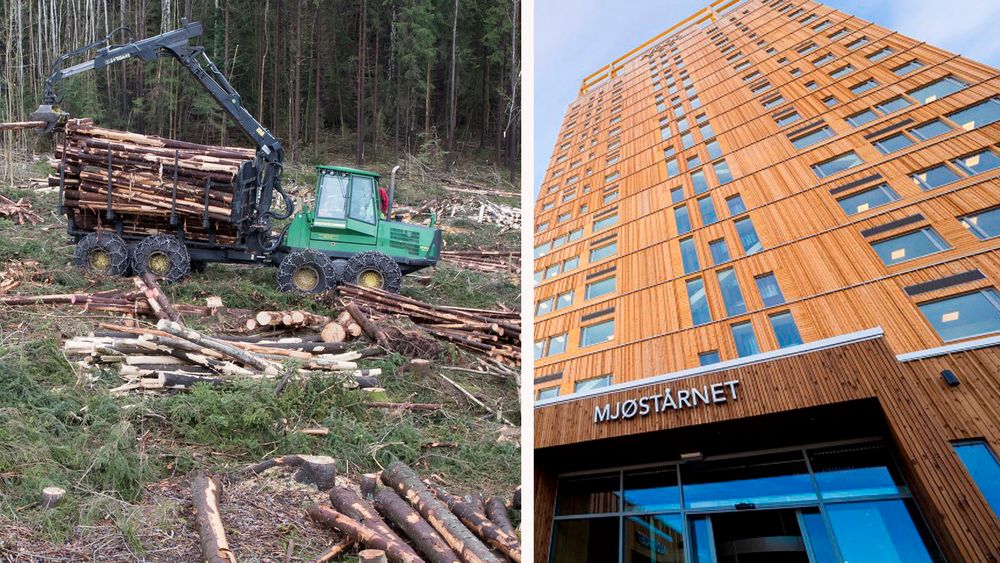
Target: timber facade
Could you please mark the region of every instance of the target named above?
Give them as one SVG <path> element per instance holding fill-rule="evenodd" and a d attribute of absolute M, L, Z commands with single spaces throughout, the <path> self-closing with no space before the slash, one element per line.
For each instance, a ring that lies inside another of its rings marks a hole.
<path fill-rule="evenodd" d="M 537 198 L 535 226 L 536 556 L 537 561 L 1000 561 L 1000 464 L 1000 252 L 1000 77 L 997 70 L 815 2 L 780 0 L 717 1 L 589 76 L 569 108 Z"/>

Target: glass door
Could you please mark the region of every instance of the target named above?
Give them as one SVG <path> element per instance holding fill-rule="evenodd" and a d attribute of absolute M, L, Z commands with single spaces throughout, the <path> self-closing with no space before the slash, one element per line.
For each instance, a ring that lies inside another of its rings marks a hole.
<path fill-rule="evenodd" d="M 776 510 L 759 510 L 719 513 L 691 518 L 692 560 L 696 563 L 814 563 L 818 560 L 810 556 L 800 519 L 800 511 L 792 509 Z"/>

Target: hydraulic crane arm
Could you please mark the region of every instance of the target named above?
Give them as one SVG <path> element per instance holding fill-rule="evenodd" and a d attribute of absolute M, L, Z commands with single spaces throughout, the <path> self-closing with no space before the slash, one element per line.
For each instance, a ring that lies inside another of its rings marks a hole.
<path fill-rule="evenodd" d="M 256 230 L 270 234 L 270 219 L 285 219 L 294 212 L 294 202 L 280 187 L 280 177 L 283 158 L 283 146 L 242 104 L 241 98 L 223 74 L 204 52 L 204 48 L 189 45 L 192 38 L 202 35 L 203 28 L 200 22 L 188 22 L 182 18 L 181 28 L 145 39 L 132 41 L 132 32 L 126 28 L 117 29 L 102 40 L 66 53 L 56 59 L 51 73 L 46 80 L 43 103 L 31 116 L 32 120 L 47 122 L 47 132 L 64 125 L 69 116 L 59 108 L 60 97 L 56 89 L 64 79 L 92 70 L 97 70 L 135 57 L 143 61 L 152 61 L 162 57 L 172 57 L 178 60 L 212 96 L 223 109 L 255 143 L 260 171 L 260 192 L 254 220 Z M 95 49 L 97 53 L 93 59 L 65 68 L 63 63 Z M 274 190 L 283 198 L 284 211 L 276 214 L 270 210 Z M 130 41 L 119 45 L 112 44 L 112 39 L 120 33 L 124 34 Z"/>

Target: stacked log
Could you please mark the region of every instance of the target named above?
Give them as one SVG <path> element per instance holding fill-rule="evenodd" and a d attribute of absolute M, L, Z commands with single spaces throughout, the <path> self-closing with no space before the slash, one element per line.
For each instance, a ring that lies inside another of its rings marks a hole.
<path fill-rule="evenodd" d="M 456 265 L 463 268 L 492 273 L 520 274 L 521 270 L 521 251 L 481 250 L 447 251 L 446 250 L 441 253 L 442 260 Z"/>
<path fill-rule="evenodd" d="M 485 310 L 434 305 L 377 289 L 344 284 L 337 287 L 344 305 L 353 304 L 374 321 L 390 317 L 407 317 L 433 336 L 485 357 L 515 365 L 520 365 L 520 312 L 511 310 Z"/>
<path fill-rule="evenodd" d="M 440 491 L 441 497 L 435 495 L 411 468 L 400 462 L 393 462 L 381 473 L 381 480 L 385 486 L 378 489 L 377 480 L 368 479 L 366 495 L 358 495 L 354 489 L 341 486 L 332 487 L 329 494 L 331 505 L 313 505 L 306 512 L 318 525 L 337 531 L 360 548 L 371 548 L 385 551 L 390 561 L 404 562 L 459 563 L 499 563 L 505 561 L 521 562 L 520 541 L 510 521 L 506 506 L 501 502 L 490 511 L 499 520 L 492 520 L 489 512 Z M 342 553 L 341 541 L 330 550 Z M 450 498 L 451 504 L 441 498 Z"/>
<path fill-rule="evenodd" d="M 97 127 L 90 120 L 76 119 L 67 122 L 63 143 L 56 147 L 56 169 L 49 182 L 58 185 L 61 173 L 65 183 L 64 204 L 70 217 L 81 230 L 109 229 L 120 222 L 126 235 L 141 236 L 183 229 L 186 238 L 197 241 L 208 241 L 212 235 L 218 244 L 234 244 L 237 240 L 237 217 L 232 216 L 236 178 L 242 166 L 253 160 L 255 153 L 250 149 L 202 145 Z"/>

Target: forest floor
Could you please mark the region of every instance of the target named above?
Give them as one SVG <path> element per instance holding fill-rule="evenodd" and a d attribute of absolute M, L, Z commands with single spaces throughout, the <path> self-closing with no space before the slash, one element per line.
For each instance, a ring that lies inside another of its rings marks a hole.
<path fill-rule="evenodd" d="M 220 476 L 225 485 L 221 511 L 231 546 L 240 561 L 302 561 L 314 559 L 338 539 L 306 518 L 304 508 L 325 496 L 275 469 L 250 479 L 237 476 L 248 465 L 283 453 L 326 455 L 337 459 L 338 479 L 354 480 L 397 459 L 459 493 L 479 491 L 508 498 L 520 481 L 520 451 L 512 430 L 464 399 L 431 372 L 445 369 L 436 361 L 430 370 L 412 370 L 407 359 L 394 354 L 364 361 L 360 367 L 379 367 L 389 401 L 444 403 L 442 411 L 389 413 L 364 407 L 365 395 L 322 377 L 293 382 L 277 397 L 271 380 L 242 381 L 222 388 L 199 386 L 189 393 L 112 396 L 109 389 L 121 384 L 115 372 L 84 374 L 62 354 L 63 340 L 92 332 L 100 321 L 121 319 L 68 306 L 0 307 L 0 561 L 197 561 L 201 559 L 189 488 L 190 473 L 199 468 Z M 43 157 L 16 163 L 16 182 L 0 187 L 0 193 L 14 200 L 24 198 L 43 219 L 39 225 L 18 225 L 0 218 L 0 267 L 37 260 L 41 274 L 21 281 L 17 294 L 47 294 L 134 288 L 131 279 L 95 279 L 72 267 L 72 244 L 66 234 L 66 219 L 56 214 L 56 194 L 18 187 L 49 172 Z M 226 306 L 266 310 L 301 309 L 336 316 L 330 302 L 277 292 L 274 268 L 211 264 L 205 272 L 164 288 L 172 302 L 203 305 L 207 296 L 220 296 Z M 487 164 L 465 162 L 447 173 L 409 158 L 398 179 L 397 204 L 416 205 L 428 200 L 472 200 L 483 197 L 519 208 L 519 183 Z M 405 277 L 403 294 L 435 303 L 472 307 L 519 307 L 520 290 L 517 277 L 464 270 L 446 264 Z M 519 249 L 520 234 L 458 216 L 441 218 L 447 249 L 489 248 Z M 454 371 L 447 374 L 519 425 L 519 403 L 515 381 Z M 286 184 L 308 199 L 316 180 L 311 166 L 299 165 L 286 170 Z M 51 484 L 67 489 L 65 500 L 53 510 L 39 509 L 40 489 Z M 486 196 L 448 189 L 467 182 L 507 194 Z M 471 357 L 451 347 L 441 365 L 471 365 Z M 330 428 L 327 436 L 307 436 L 295 430 L 309 425 Z M 221 330 L 212 320 L 187 319 L 188 324 L 209 332 Z M 365 165 L 388 176 L 390 161 Z M 352 158 L 325 157 L 323 163 L 352 163 Z"/>

